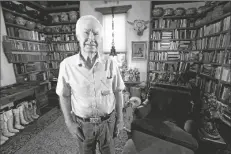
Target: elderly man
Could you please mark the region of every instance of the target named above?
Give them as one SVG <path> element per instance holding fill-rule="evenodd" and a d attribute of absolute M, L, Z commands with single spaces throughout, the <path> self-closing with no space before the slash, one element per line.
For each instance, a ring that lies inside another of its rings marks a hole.
<path fill-rule="evenodd" d="M 113 138 L 119 134 L 119 131 L 123 129 L 123 124 L 122 105 L 123 107 L 122 91 L 125 87 L 118 68 L 115 62 L 107 56 L 103 56 L 98 50 L 99 44 L 102 39 L 102 27 L 99 21 L 94 17 L 89 15 L 87 16 L 83 16 L 77 21 L 76 28 L 76 36 L 79 41 L 81 49 L 79 53 L 65 59 L 61 62 L 56 92 L 59 96 L 61 109 L 62 109 L 66 125 L 70 132 L 78 141 L 79 150 L 80 154 L 95 154 L 96 144 L 99 143 L 99 149 L 102 154 L 114 154 L 115 152 Z"/>

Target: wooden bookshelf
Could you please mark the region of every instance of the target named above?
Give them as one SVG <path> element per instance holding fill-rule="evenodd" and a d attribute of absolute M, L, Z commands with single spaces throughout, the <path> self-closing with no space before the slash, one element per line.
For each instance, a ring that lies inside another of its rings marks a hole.
<path fill-rule="evenodd" d="M 20 38 L 19 37 L 7 36 L 9 39 L 19 40 L 32 42 L 45 43 L 46 43 L 46 41 L 42 41 L 30 39 Z"/>
<path fill-rule="evenodd" d="M 63 25 L 76 24 L 76 20 L 75 22 L 71 22 L 67 21 L 69 22 L 64 22 L 52 23 L 48 25 L 51 26 Z"/>

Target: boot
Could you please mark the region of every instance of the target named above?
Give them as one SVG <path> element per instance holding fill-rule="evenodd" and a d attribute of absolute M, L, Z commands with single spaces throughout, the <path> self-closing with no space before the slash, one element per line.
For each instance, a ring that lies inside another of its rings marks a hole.
<path fill-rule="evenodd" d="M 25 112 L 26 115 L 28 120 L 30 120 L 28 122 L 30 123 L 34 121 L 34 119 L 32 118 L 28 108 L 28 104 L 27 100 L 24 104 L 24 108 Z"/>
<path fill-rule="evenodd" d="M 9 132 L 15 133 L 19 132 L 19 130 L 14 128 L 14 118 L 13 113 L 11 108 L 10 110 L 9 110 L 4 113 L 7 119 L 7 124 Z"/>
<path fill-rule="evenodd" d="M 9 138 L 3 135 L 1 131 L 0 136 L 0 145 L 3 145 Z"/>
<path fill-rule="evenodd" d="M 0 124 L 2 132 L 2 134 L 6 137 L 10 137 L 15 135 L 15 133 L 13 133 L 9 132 L 8 128 L 7 127 L 7 119 L 4 114 L 0 114 Z"/>
<path fill-rule="evenodd" d="M 34 99 L 31 103 L 33 108 L 33 111 L 32 118 L 37 119 L 39 118 L 39 116 L 36 112 L 37 110 L 36 101 Z"/>
<path fill-rule="evenodd" d="M 14 115 L 15 121 L 15 128 L 21 130 L 19 129 L 24 129 L 24 125 L 23 127 L 20 123 L 20 117 L 19 108 L 14 108 L 16 109 L 12 109 Z"/>
<path fill-rule="evenodd" d="M 24 107 L 25 106 L 21 105 L 18 107 L 19 111 L 20 120 L 21 124 L 25 125 L 29 124 L 25 119 L 24 112 L 23 111 Z"/>
<path fill-rule="evenodd" d="M 34 107 L 32 101 L 30 102 L 28 102 L 28 109 L 30 114 L 33 119 L 37 119 L 38 117 L 34 115 Z"/>

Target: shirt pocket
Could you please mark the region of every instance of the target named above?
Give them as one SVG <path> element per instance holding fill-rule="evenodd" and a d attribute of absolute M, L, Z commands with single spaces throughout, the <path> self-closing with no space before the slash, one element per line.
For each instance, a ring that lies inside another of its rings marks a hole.
<path fill-rule="evenodd" d="M 113 92 L 112 89 L 112 85 L 113 79 L 111 78 L 103 77 L 105 78 L 101 78 L 100 83 L 101 87 L 101 91 L 106 94 L 107 92 L 109 94 Z"/>
<path fill-rule="evenodd" d="M 94 92 L 91 90 L 93 88 L 91 83 L 88 81 L 83 81 L 79 83 L 73 82 L 69 85 L 71 85 L 71 92 L 72 94 L 77 96 L 80 97 L 84 97 L 86 98 Z"/>

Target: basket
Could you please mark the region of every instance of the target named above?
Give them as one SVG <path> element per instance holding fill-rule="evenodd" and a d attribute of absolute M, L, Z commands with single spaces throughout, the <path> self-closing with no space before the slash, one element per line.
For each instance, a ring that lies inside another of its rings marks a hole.
<path fill-rule="evenodd" d="M 173 16 L 174 14 L 174 9 L 172 8 L 168 8 L 164 10 L 164 16 Z"/>
<path fill-rule="evenodd" d="M 184 8 L 177 8 L 174 12 L 175 15 L 177 16 L 181 16 L 185 15 L 185 11 L 186 12 Z"/>
<path fill-rule="evenodd" d="M 158 8 L 154 8 L 152 12 L 153 16 L 156 17 L 161 17 L 164 13 L 164 9 L 160 7 L 156 7 Z"/>
<path fill-rule="evenodd" d="M 195 8 L 190 8 L 186 10 L 186 15 L 195 15 L 197 13 L 197 9 Z"/>

